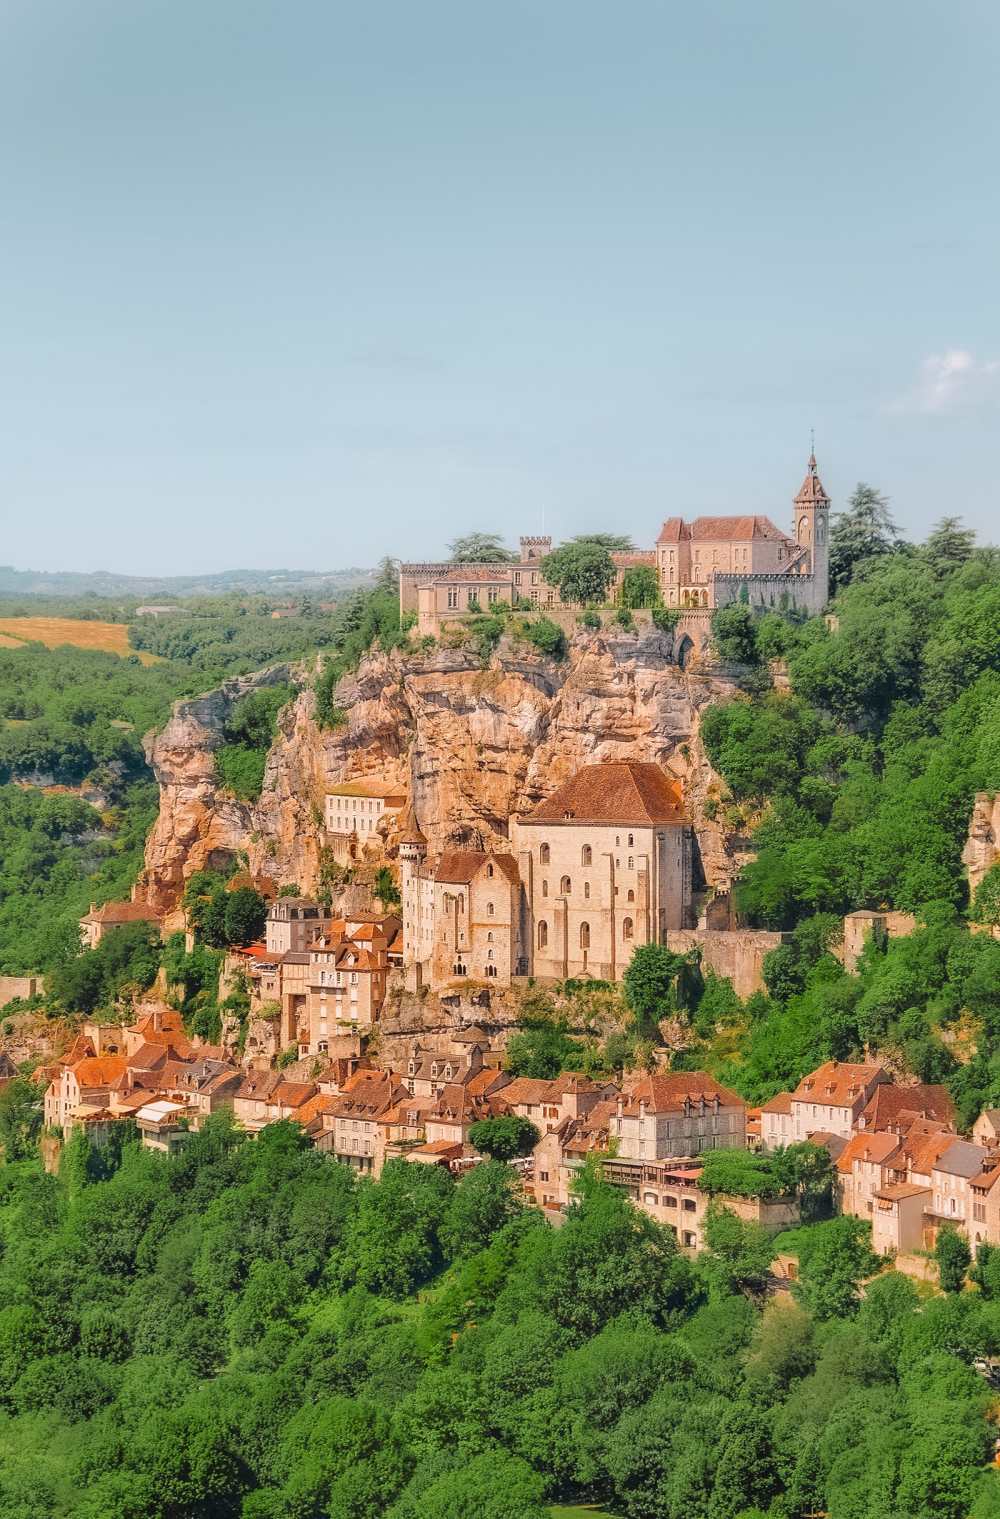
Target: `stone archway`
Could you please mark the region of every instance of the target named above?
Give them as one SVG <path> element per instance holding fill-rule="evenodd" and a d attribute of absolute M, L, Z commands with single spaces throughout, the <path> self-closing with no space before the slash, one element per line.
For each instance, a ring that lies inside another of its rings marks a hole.
<path fill-rule="evenodd" d="M 685 669 L 694 653 L 695 653 L 695 644 L 689 635 L 685 634 L 681 639 L 677 649 L 677 662 L 681 669 Z"/>

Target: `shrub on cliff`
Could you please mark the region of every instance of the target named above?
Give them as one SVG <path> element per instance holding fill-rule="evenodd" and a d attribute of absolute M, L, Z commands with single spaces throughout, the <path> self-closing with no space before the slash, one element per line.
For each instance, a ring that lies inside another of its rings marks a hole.
<path fill-rule="evenodd" d="M 254 801 L 260 797 L 267 755 L 274 738 L 278 713 L 294 695 L 293 687 L 281 685 L 265 687 L 247 694 L 236 702 L 224 726 L 225 743 L 215 751 L 214 759 L 216 775 L 220 784 L 241 800 Z"/>
<path fill-rule="evenodd" d="M 565 635 L 560 627 L 547 617 L 541 617 L 535 621 L 522 623 L 517 629 L 518 635 L 531 644 L 546 656 L 560 661 L 566 656 L 567 644 Z"/>

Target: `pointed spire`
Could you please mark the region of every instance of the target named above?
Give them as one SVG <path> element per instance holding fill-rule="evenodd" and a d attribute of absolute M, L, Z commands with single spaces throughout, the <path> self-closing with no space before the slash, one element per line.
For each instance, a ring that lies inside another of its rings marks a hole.
<path fill-rule="evenodd" d="M 405 844 L 426 847 L 427 843 L 426 836 L 420 831 L 412 801 L 408 805 L 402 821 L 399 844 Z"/>
<path fill-rule="evenodd" d="M 814 448 L 809 457 L 806 476 L 801 487 L 795 498 L 795 506 L 806 505 L 829 505 L 829 499 L 819 478 Z"/>

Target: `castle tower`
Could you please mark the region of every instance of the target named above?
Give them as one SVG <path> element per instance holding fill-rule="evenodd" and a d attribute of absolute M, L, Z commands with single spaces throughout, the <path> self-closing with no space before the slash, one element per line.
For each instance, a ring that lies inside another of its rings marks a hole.
<path fill-rule="evenodd" d="M 795 517 L 794 534 L 797 543 L 808 551 L 808 568 L 815 581 L 813 613 L 821 612 L 829 597 L 829 499 L 818 476 L 815 455 L 811 453 L 806 476 L 794 502 Z"/>
<path fill-rule="evenodd" d="M 419 953 L 418 938 L 420 931 L 419 870 L 426 857 L 428 842 L 420 829 L 411 802 L 404 816 L 398 850 L 399 854 L 403 919 L 403 960 L 408 990 L 417 990 Z"/>

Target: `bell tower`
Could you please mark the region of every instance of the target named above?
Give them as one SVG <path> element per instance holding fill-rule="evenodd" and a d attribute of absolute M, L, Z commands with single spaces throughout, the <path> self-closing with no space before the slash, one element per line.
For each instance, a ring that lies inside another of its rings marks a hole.
<path fill-rule="evenodd" d="M 814 603 L 811 610 L 815 613 L 821 612 L 829 597 L 829 515 L 830 501 L 818 476 L 815 454 L 811 453 L 808 463 L 806 476 L 794 502 L 794 536 L 797 543 L 807 551 L 807 570 L 814 578 Z"/>

